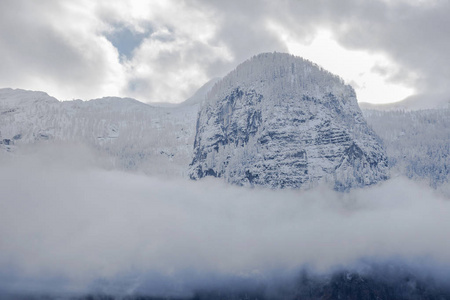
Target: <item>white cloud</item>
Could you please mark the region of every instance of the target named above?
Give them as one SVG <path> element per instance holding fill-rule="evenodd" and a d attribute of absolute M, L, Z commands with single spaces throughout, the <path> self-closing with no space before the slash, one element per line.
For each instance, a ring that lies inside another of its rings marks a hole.
<path fill-rule="evenodd" d="M 189 97 L 193 91 L 210 79 L 206 67 L 215 62 L 229 60 L 228 55 L 224 49 L 208 44 L 196 39 L 192 36 L 183 36 L 176 32 L 170 32 L 166 27 L 156 31 L 143 41 L 142 45 L 137 49 L 133 58 L 127 62 L 130 84 L 128 88 L 124 93 L 129 93 L 144 100 L 171 102 L 179 102 Z M 146 99 L 142 99 L 142 95 L 146 95 Z M 195 35 L 195 31 L 191 34 Z"/>
<path fill-rule="evenodd" d="M 151 31 L 134 52 L 134 56 L 125 62 L 127 81 L 128 85 L 121 90 L 121 95 L 132 96 L 144 101 L 153 101 L 180 102 L 186 99 L 199 87 L 211 78 L 209 70 L 214 64 L 228 64 L 232 58 L 225 45 L 216 43 L 213 39 L 217 30 L 216 22 L 212 14 L 195 5 L 171 1 L 154 1 L 151 5 L 147 2 L 131 1 L 129 5 L 118 5 L 111 7 L 109 1 L 100 5 L 97 10 L 100 17 L 111 24 L 116 23 L 129 22 L 137 30 L 145 30 L 142 24 L 147 24 Z M 126 21 L 124 16 L 129 17 Z"/>
<path fill-rule="evenodd" d="M 106 170 L 91 164 L 97 160 L 88 150 L 76 148 L 33 149 L 32 155 L 1 156 L 0 189 L 2 193 L 0 204 L 0 269 L 15 270 L 12 286 L 20 285 L 24 289 L 35 280 L 54 276 L 67 279 L 72 286 L 88 288 L 98 279 L 109 280 L 128 274 L 143 274 L 152 274 L 180 282 L 192 282 L 194 274 L 200 278 L 211 274 L 237 276 L 269 276 L 272 271 L 281 269 L 294 270 L 307 264 L 323 270 L 338 265 L 348 265 L 361 258 L 386 259 L 397 257 L 407 260 L 428 257 L 443 265 L 449 265 L 450 202 L 437 195 L 429 188 L 401 178 L 395 179 L 378 186 L 343 194 L 324 189 L 308 191 L 275 191 L 228 186 L 219 181 L 211 180 L 196 182 L 177 180 L 169 181 L 139 175 Z"/>

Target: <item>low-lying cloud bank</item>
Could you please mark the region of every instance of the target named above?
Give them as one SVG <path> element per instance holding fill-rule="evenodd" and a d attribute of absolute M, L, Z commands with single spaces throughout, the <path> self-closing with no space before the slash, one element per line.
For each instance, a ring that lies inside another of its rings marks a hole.
<path fill-rule="evenodd" d="M 401 178 L 396 178 L 377 186 L 344 194 L 321 188 L 308 191 L 273 191 L 265 189 L 250 189 L 226 185 L 220 181 L 211 179 L 195 182 L 178 179 L 168 180 L 109 170 L 96 162 L 103 161 L 84 148 L 57 147 L 53 148 L 37 148 L 27 154 L 0 155 L 0 290 L 8 292 L 80 292 L 172 294 L 183 294 L 199 288 L 207 288 L 229 278 L 238 278 L 240 282 L 269 280 L 291 275 L 305 267 L 320 273 L 341 268 L 357 267 L 359 261 L 392 261 L 397 259 L 441 276 L 447 276 L 450 264 L 450 201 L 426 186 Z"/>

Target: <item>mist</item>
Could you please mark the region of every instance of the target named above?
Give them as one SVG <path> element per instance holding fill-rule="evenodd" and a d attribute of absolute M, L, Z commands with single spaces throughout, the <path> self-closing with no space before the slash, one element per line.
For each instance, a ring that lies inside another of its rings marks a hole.
<path fill-rule="evenodd" d="M 306 191 L 245 188 L 228 185 L 217 179 L 207 179 L 195 182 L 180 178 L 164 179 L 140 174 L 117 171 L 108 165 L 108 159 L 81 145 L 44 146 L 34 146 L 16 154 L 0 153 L 0 292 L 59 292 L 77 293 L 96 292 L 109 293 L 188 294 L 197 288 L 206 288 L 233 279 L 239 282 L 256 282 L 289 276 L 305 268 L 321 273 L 357 265 L 362 261 L 401 261 L 439 274 L 437 266 L 445 271 L 450 264 L 450 200 L 423 184 L 399 177 L 369 188 L 343 193 L 335 192 L 325 186 Z"/>

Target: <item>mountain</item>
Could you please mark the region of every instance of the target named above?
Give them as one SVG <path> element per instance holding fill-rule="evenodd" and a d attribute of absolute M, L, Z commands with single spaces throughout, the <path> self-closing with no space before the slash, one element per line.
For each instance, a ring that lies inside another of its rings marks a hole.
<path fill-rule="evenodd" d="M 364 109 L 363 113 L 368 123 L 378 135 L 382 138 L 386 151 L 392 176 L 403 175 L 416 180 L 425 180 L 431 187 L 436 188 L 443 189 L 444 193 L 450 196 L 450 109 L 440 108 L 442 109 L 412 110 L 392 110 L 386 111 L 371 109 Z"/>
<path fill-rule="evenodd" d="M 60 101 L 42 92 L 7 89 L 0 89 L 0 148 L 13 153 L 18 148 L 35 143 L 53 143 L 57 142 L 83 144 L 98 152 L 110 162 L 110 167 L 125 170 L 141 171 L 151 175 L 174 176 L 186 176 L 187 168 L 192 157 L 192 146 L 195 133 L 195 121 L 198 105 L 167 107 L 154 107 L 130 98 L 107 97 L 88 101 L 75 100 L 71 101 Z"/>
<path fill-rule="evenodd" d="M 402 175 L 412 179 L 423 180 L 449 195 L 450 110 L 445 108 L 424 110 L 362 110 L 370 128 L 361 116 L 353 90 L 338 78 L 309 62 L 284 54 L 263 54 L 246 62 L 222 80 L 214 79 L 207 83 L 186 102 L 169 107 L 150 105 L 128 98 L 107 97 L 88 101 L 60 101 L 43 92 L 4 88 L 0 90 L 0 152 L 15 152 L 25 146 L 36 144 L 65 143 L 86 145 L 108 162 L 108 168 L 143 172 L 150 175 L 191 177 L 197 179 L 206 176 L 224 177 L 227 181 L 243 185 L 267 185 L 273 187 L 307 187 L 326 180 L 339 190 L 374 183 L 387 177 L 386 156 L 392 176 Z M 382 150 L 377 135 L 381 138 L 386 154 Z M 200 104 L 202 108 L 198 117 Z"/>
<path fill-rule="evenodd" d="M 267 186 L 273 188 L 293 188 L 310 187 L 320 182 L 327 182 L 337 190 L 346 190 L 353 187 L 362 187 L 387 179 L 388 175 L 387 159 L 378 137 L 368 126 L 358 106 L 354 90 L 339 78 L 310 62 L 288 54 L 274 53 L 265 53 L 256 56 L 243 63 L 214 86 L 207 96 L 207 100 L 199 112 L 194 147 L 194 156 L 189 174 L 193 180 L 208 176 L 222 177 L 228 182 L 240 185 L 257 186 Z"/>

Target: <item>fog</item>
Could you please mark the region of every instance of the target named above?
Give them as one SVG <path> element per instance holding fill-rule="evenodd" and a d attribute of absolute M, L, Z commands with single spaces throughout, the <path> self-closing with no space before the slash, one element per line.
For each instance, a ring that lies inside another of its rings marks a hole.
<path fill-rule="evenodd" d="M 36 147 L 14 154 L 0 154 L 0 291 L 86 292 L 91 290 L 112 293 L 129 293 L 140 291 L 157 294 L 166 293 L 186 293 L 191 289 L 204 287 L 227 278 L 239 278 L 243 280 L 261 280 L 293 273 L 305 267 L 321 272 L 357 264 L 360 260 L 388 261 L 393 259 L 411 263 L 445 267 L 450 265 L 450 201 L 425 185 L 398 177 L 376 186 L 347 193 L 337 193 L 323 186 L 307 191 L 252 189 L 227 185 L 218 179 L 207 179 L 196 182 L 183 179 L 161 179 L 140 174 L 121 172 L 108 167 L 107 158 L 101 157 L 84 147 L 72 145 L 55 147 Z"/>

